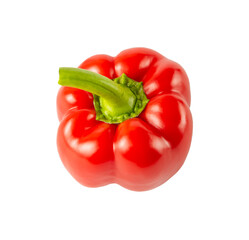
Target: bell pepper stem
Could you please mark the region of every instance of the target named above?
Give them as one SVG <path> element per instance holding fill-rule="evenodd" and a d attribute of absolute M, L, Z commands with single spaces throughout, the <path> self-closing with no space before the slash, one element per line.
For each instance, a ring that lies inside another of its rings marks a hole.
<path fill-rule="evenodd" d="M 73 87 L 84 90 L 93 94 L 95 98 L 94 102 L 97 115 L 97 119 L 99 118 L 100 120 L 111 123 L 118 123 L 123 121 L 128 118 L 135 116 L 134 111 L 139 114 L 142 110 L 138 110 L 138 106 L 143 109 L 148 101 L 143 91 L 145 97 L 144 101 L 145 105 L 137 102 L 137 98 L 141 99 L 136 92 L 141 95 L 141 83 L 136 82 L 125 75 L 123 75 L 119 78 L 112 80 L 106 77 L 96 73 L 87 70 L 76 68 L 70 68 L 64 67 L 59 69 L 59 79 L 58 83 L 63 86 Z M 135 91 L 128 87 L 127 85 L 132 86 Z"/>

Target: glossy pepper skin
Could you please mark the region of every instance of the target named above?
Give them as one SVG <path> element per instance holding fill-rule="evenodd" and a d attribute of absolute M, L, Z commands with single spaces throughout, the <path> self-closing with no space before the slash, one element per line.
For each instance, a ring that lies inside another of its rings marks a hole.
<path fill-rule="evenodd" d="M 98 73 L 110 79 L 116 78 L 125 73 L 129 78 L 143 83 L 144 92 L 149 100 L 145 108 L 138 117 L 128 119 L 118 124 L 111 124 L 96 120 L 96 114 L 93 104 L 93 98 L 92 94 L 80 89 L 62 86 L 59 90 L 57 97 L 57 110 L 60 123 L 57 138 L 57 144 L 60 157 L 65 167 L 78 182 L 89 187 L 99 187 L 112 183 L 116 183 L 128 189 L 136 191 L 143 191 L 153 189 L 164 183 L 176 173 L 183 164 L 189 150 L 192 136 L 192 118 L 190 110 L 190 89 L 188 77 L 181 66 L 149 48 L 131 48 L 123 51 L 115 57 L 104 55 L 96 55 L 89 58 L 79 65 L 79 68 Z"/>

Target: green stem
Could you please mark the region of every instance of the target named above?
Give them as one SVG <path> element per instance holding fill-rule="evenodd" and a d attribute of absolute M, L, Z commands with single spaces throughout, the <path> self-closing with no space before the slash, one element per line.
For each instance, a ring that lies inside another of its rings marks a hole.
<path fill-rule="evenodd" d="M 136 90 L 134 93 L 134 89 L 139 90 L 141 85 L 141 84 L 132 80 L 128 78 L 124 75 L 119 78 L 115 79 L 114 81 L 101 75 L 87 70 L 76 68 L 59 68 L 59 84 L 63 86 L 73 87 L 87 91 L 94 94 L 95 99 L 94 101 L 95 107 L 97 114 L 97 118 L 103 121 L 111 123 L 116 123 L 121 122 L 126 119 L 132 117 L 131 115 L 134 113 L 135 108 L 137 112 L 137 99 L 141 97 L 136 96 Z M 129 86 L 133 86 L 133 88 L 126 86 L 129 81 Z"/>

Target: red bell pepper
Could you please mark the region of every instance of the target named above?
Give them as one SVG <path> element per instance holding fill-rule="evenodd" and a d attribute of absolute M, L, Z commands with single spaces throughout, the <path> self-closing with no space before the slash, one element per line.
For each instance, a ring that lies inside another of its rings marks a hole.
<path fill-rule="evenodd" d="M 116 183 L 130 190 L 141 191 L 152 189 L 164 183 L 178 171 L 184 162 L 190 147 L 192 135 L 192 119 L 190 109 L 190 89 L 188 77 L 181 66 L 152 50 L 144 48 L 132 48 L 122 52 L 115 57 L 104 55 L 95 55 L 86 60 L 77 68 L 60 68 L 59 84 L 63 85 L 58 92 L 57 101 L 57 110 L 60 123 L 57 138 L 57 144 L 60 157 L 65 167 L 77 181 L 86 186 L 97 187 L 112 183 Z"/>

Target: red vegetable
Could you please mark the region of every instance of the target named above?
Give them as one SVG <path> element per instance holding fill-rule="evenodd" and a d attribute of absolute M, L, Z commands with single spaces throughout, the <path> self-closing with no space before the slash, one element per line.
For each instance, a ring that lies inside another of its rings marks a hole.
<path fill-rule="evenodd" d="M 192 132 L 192 117 L 189 109 L 190 101 L 190 88 L 187 75 L 181 66 L 152 50 L 144 48 L 135 48 L 125 50 L 115 57 L 104 55 L 98 55 L 88 58 L 77 68 L 61 68 L 59 84 L 63 85 L 58 92 L 57 101 L 57 109 L 60 122 L 57 139 L 58 150 L 63 163 L 72 176 L 83 185 L 91 187 L 97 187 L 112 183 L 116 183 L 131 190 L 140 191 L 152 189 L 164 183 L 178 171 L 184 162 L 190 147 Z"/>

